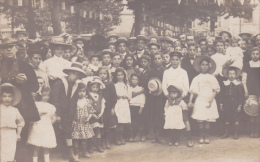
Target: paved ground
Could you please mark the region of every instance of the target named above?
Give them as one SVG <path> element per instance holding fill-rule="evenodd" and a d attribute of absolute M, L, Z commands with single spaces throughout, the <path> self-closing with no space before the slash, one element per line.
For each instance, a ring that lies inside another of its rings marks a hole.
<path fill-rule="evenodd" d="M 198 161 L 202 162 L 206 161 L 215 162 L 260 162 L 260 138 L 256 139 L 252 139 L 246 136 L 242 136 L 239 140 L 233 140 L 232 138 L 226 139 L 220 139 L 217 137 L 211 137 L 211 143 L 207 145 L 205 144 L 201 145 L 197 144 L 198 138 L 195 138 L 195 145 L 192 149 L 187 147 L 185 141 L 181 142 L 181 146 L 172 146 L 157 144 L 153 144 L 149 141 L 142 143 L 143 142 L 135 143 L 128 143 L 123 146 L 113 146 L 111 150 L 107 150 L 103 153 L 94 153 L 90 155 L 93 156 L 89 159 L 81 159 L 82 162 L 86 162 L 90 161 L 97 162 L 102 161 L 113 162 L 136 162 L 143 161 L 141 162 L 174 161 L 190 161 L 194 162 Z M 67 160 L 62 159 L 60 155 L 54 154 L 56 155 L 52 155 L 52 162 L 67 162 Z"/>

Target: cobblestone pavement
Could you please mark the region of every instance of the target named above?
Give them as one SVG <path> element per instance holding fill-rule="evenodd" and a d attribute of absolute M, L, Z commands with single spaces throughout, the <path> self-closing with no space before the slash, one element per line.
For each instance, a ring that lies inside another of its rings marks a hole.
<path fill-rule="evenodd" d="M 137 162 L 142 161 L 146 162 L 169 161 L 190 161 L 194 162 L 198 161 L 203 162 L 203 161 L 218 162 L 260 162 L 260 138 L 256 139 L 256 138 L 253 139 L 246 136 L 242 136 L 237 141 L 232 138 L 224 139 L 220 139 L 217 137 L 211 137 L 211 144 L 198 145 L 198 137 L 194 138 L 195 144 L 193 148 L 187 148 L 185 141 L 182 141 L 180 146 L 171 146 L 159 144 L 154 144 L 149 141 L 144 142 L 132 143 L 128 143 L 123 146 L 113 146 L 111 150 L 107 150 L 103 153 L 96 153 L 91 154 L 91 158 L 87 159 L 79 159 L 83 162 L 91 161 L 96 162 L 100 161 L 127 162 Z M 67 162 L 68 160 L 63 159 L 61 154 L 56 154 L 52 156 L 51 161 L 56 162 Z"/>

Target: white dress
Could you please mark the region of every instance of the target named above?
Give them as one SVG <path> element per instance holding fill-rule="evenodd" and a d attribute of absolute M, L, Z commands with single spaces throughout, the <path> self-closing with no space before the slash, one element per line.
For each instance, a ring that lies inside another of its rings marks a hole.
<path fill-rule="evenodd" d="M 183 121 L 183 117 L 182 110 L 186 108 L 184 107 L 188 107 L 187 106 L 183 100 L 177 105 L 174 105 L 170 106 L 167 99 L 165 106 L 164 111 L 165 109 L 165 120 L 164 129 L 181 129 L 185 128 L 185 125 Z"/>
<path fill-rule="evenodd" d="M 131 123 L 131 117 L 130 113 L 129 100 L 127 99 L 119 98 L 121 99 L 117 99 L 117 102 L 115 106 L 115 111 L 118 121 L 118 123 Z M 115 86 L 116 92 L 118 96 L 128 96 L 130 100 L 132 96 L 132 93 L 129 86 L 122 82 L 119 82 L 115 84 Z"/>
<path fill-rule="evenodd" d="M 55 112 L 56 112 L 56 108 L 52 105 L 46 102 L 36 102 L 36 105 L 41 118 L 39 121 L 31 123 L 31 126 L 29 134 L 27 143 L 35 146 L 47 148 L 55 148 L 57 144 L 56 142 L 56 138 L 54 130 L 52 123 L 52 120 L 54 120 Z"/>
<path fill-rule="evenodd" d="M 214 98 L 210 107 L 208 109 L 209 103 L 214 91 L 218 93 L 220 91 L 220 87 L 218 82 L 216 78 L 213 75 L 209 74 L 200 74 L 194 78 L 191 84 L 190 90 L 190 94 L 191 93 L 198 95 L 195 101 L 194 106 L 193 113 L 191 117 L 196 120 L 201 121 L 215 122 L 218 117 L 219 119 L 219 115 L 217 107 L 216 101 Z"/>
<path fill-rule="evenodd" d="M 19 112 L 20 111 L 16 108 L 11 106 L 8 106 L 8 107 L 2 104 L 0 104 L 0 118 L 1 116 L 0 123 L 0 144 L 1 148 L 0 149 L 1 154 L 0 155 L 1 162 L 12 161 L 14 161 L 15 154 L 16 150 L 17 138 L 17 128 L 20 127 L 24 127 L 25 123 L 23 118 Z"/>

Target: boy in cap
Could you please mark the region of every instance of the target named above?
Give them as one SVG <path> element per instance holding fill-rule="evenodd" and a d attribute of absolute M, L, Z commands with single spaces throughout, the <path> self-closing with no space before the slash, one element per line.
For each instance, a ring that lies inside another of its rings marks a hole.
<path fill-rule="evenodd" d="M 122 60 L 124 59 L 127 54 L 128 41 L 127 40 L 125 37 L 122 37 L 118 38 L 118 39 L 115 43 L 117 51 L 120 55 Z"/>
<path fill-rule="evenodd" d="M 189 89 L 189 80 L 188 75 L 186 71 L 180 67 L 182 54 L 178 52 L 172 52 L 171 54 L 170 52 L 171 62 L 171 68 L 170 68 L 166 70 L 165 71 L 163 76 L 162 85 L 164 95 L 170 100 L 169 93 L 167 89 L 170 85 L 173 85 L 179 87 L 182 91 L 183 92 L 181 97 L 180 97 L 176 100 L 176 104 L 179 104 L 182 99 L 187 96 Z M 193 143 L 191 133 L 190 122 L 189 124 L 188 114 L 187 110 L 184 110 L 183 113 L 184 122 L 186 126 L 186 130 L 188 141 L 188 145 L 189 147 L 193 147 Z"/>

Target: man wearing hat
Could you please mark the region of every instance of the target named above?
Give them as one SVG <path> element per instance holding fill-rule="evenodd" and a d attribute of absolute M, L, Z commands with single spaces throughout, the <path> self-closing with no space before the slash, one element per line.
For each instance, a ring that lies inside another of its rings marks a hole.
<path fill-rule="evenodd" d="M 108 67 L 106 68 L 109 69 L 112 67 L 111 61 L 112 63 L 112 56 L 114 55 L 114 51 L 113 53 L 110 49 L 105 49 L 100 53 L 102 57 L 102 66 Z"/>
<path fill-rule="evenodd" d="M 150 54 L 146 51 L 145 50 L 146 45 L 147 41 L 148 41 L 144 35 L 139 35 L 136 37 L 137 49 L 137 50 L 135 54 L 134 55 L 135 60 L 138 66 L 140 67 L 141 63 L 141 60 L 140 60 L 143 55 L 148 55 Z"/>
<path fill-rule="evenodd" d="M 160 47 L 161 46 L 157 43 L 150 43 L 146 46 L 148 46 L 150 53 L 152 56 L 156 54 L 157 53 L 159 53 Z"/>
<path fill-rule="evenodd" d="M 111 50 L 112 52 L 116 52 L 116 49 L 115 42 L 111 42 L 111 41 L 107 43 L 107 48 Z"/>
<path fill-rule="evenodd" d="M 87 76 L 83 70 L 82 69 L 82 65 L 79 63 L 72 63 L 71 67 L 63 68 L 63 72 L 67 74 L 67 76 L 59 78 L 53 85 L 50 97 L 50 101 L 56 108 L 56 113 L 58 117 L 61 121 L 61 126 L 63 133 L 63 135 L 66 140 L 66 145 L 68 149 L 69 155 L 70 160 L 74 162 L 79 161 L 78 159 L 74 154 L 74 152 L 72 144 L 72 126 L 73 118 L 76 112 L 77 106 L 77 91 L 78 85 L 77 80 L 83 78 Z"/>
<path fill-rule="evenodd" d="M 187 44 L 192 42 L 196 42 L 194 40 L 194 36 L 190 35 L 188 36 L 187 37 Z"/>
<path fill-rule="evenodd" d="M 136 44 L 136 37 L 130 37 L 128 40 L 128 53 L 132 55 L 134 55 L 136 52 L 136 47 L 137 49 Z"/>
<path fill-rule="evenodd" d="M 107 42 L 116 42 L 119 37 L 120 36 L 118 36 L 115 34 L 110 34 L 107 38 Z"/>
<path fill-rule="evenodd" d="M 171 41 L 168 37 L 164 36 L 165 37 L 160 38 L 161 50 L 162 54 L 166 53 L 170 53 L 170 49 L 169 51 L 170 48 L 168 48 L 173 46 L 173 44 L 172 39 Z"/>
<path fill-rule="evenodd" d="M 251 38 L 252 34 L 248 33 L 240 33 L 239 35 L 243 40 L 247 40 L 247 39 Z"/>
<path fill-rule="evenodd" d="M 127 53 L 128 40 L 124 37 L 120 37 L 120 39 L 119 37 L 115 43 L 117 51 L 120 55 L 122 60 L 124 59 Z"/>
<path fill-rule="evenodd" d="M 25 126 L 22 132 L 21 137 L 21 141 L 18 145 L 17 150 L 17 161 L 29 161 L 24 158 L 30 157 L 28 153 L 28 149 L 26 146 L 27 135 L 30 122 L 35 122 L 40 119 L 39 114 L 32 96 L 32 94 L 38 91 L 39 87 L 36 75 L 32 67 L 27 63 L 23 61 L 18 59 L 16 55 L 17 49 L 16 45 L 17 41 L 11 38 L 5 38 L 3 42 L 0 47 L 2 52 L 1 69 L 1 83 L 10 83 L 16 87 L 21 91 L 22 97 L 21 102 L 16 106 L 19 110 L 25 121 Z"/>
<path fill-rule="evenodd" d="M 69 67 L 71 66 L 71 62 L 70 62 L 62 57 L 64 54 L 64 50 L 73 46 L 70 44 L 64 43 L 63 41 L 56 39 L 50 43 L 50 48 L 52 52 L 53 56 L 52 58 L 48 59 L 43 62 L 43 67 L 46 69 L 50 83 L 51 87 L 55 81 L 56 80 L 59 78 L 66 76 L 66 74 L 62 72 L 64 68 Z"/>
<path fill-rule="evenodd" d="M 17 30 L 14 36 L 17 41 L 18 44 L 20 44 L 26 48 L 29 34 L 28 33 L 24 28 L 24 30 L 20 29 L 21 30 Z"/>

